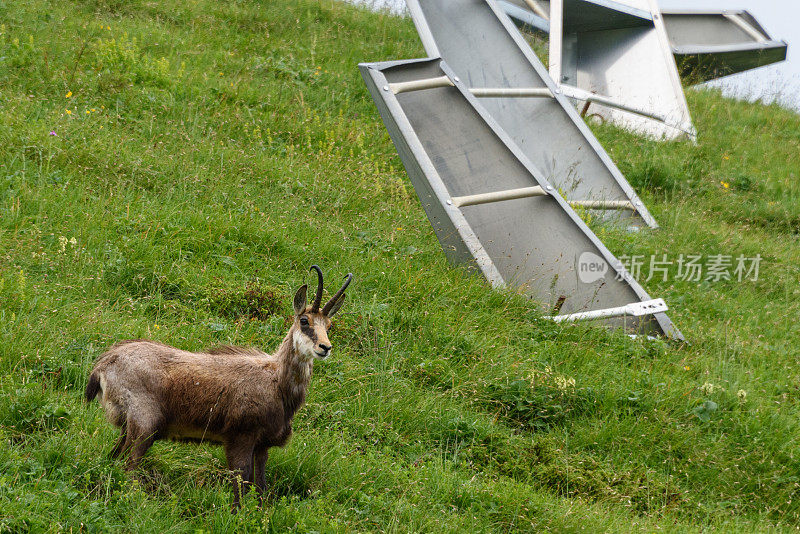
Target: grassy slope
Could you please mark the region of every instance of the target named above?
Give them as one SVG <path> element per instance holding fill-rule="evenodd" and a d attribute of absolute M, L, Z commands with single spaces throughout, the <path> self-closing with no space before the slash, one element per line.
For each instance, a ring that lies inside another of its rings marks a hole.
<path fill-rule="evenodd" d="M 648 288 L 674 305 L 671 315 L 692 344 L 681 347 L 632 340 L 597 328 L 543 325 L 520 298 L 487 290 L 481 281 L 447 265 L 355 67 L 356 62 L 422 56 L 411 21 L 366 12 L 327 0 L 213 2 L 212 0 L 0 2 L 0 466 L 0 530 L 221 530 L 228 529 L 505 531 L 547 527 L 560 530 L 762 529 L 800 526 L 798 435 L 798 275 L 800 216 L 797 155 L 800 149 L 800 117 L 779 108 L 731 102 L 711 92 L 689 92 L 690 105 L 701 134 L 698 145 L 653 143 L 601 126 L 598 136 L 659 219 L 662 231 L 625 236 L 599 229 L 616 254 L 762 254 L 761 280 L 754 283 L 646 282 Z M 332 335 L 335 357 L 316 368 L 308 404 L 297 416 L 295 438 L 285 450 L 274 450 L 267 467 L 273 492 L 263 512 L 249 499 L 246 512 L 231 516 L 221 449 L 159 442 L 151 452 L 141 485 L 105 456 L 115 435 L 96 405 L 82 405 L 81 392 L 92 361 L 108 344 L 121 338 L 148 337 L 194 350 L 219 342 L 273 347 L 283 335 L 290 296 L 310 263 L 321 263 L 332 281 L 352 270 L 358 278 Z M 707 399 L 719 405 L 706 423 L 691 412 Z"/>

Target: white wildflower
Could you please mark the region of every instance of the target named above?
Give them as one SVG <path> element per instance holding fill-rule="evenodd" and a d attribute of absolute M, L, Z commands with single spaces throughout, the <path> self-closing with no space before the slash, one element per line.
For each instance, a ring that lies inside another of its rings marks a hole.
<path fill-rule="evenodd" d="M 716 388 L 713 384 L 709 382 L 705 382 L 700 388 L 701 392 L 705 395 L 710 395 L 714 392 Z"/>
<path fill-rule="evenodd" d="M 737 397 L 740 403 L 742 403 L 746 402 L 747 394 L 746 390 L 740 389 L 737 392 Z"/>
<path fill-rule="evenodd" d="M 565 392 L 575 387 L 575 379 L 570 377 L 566 377 L 558 375 L 554 377 L 555 382 L 557 387 L 560 391 Z"/>

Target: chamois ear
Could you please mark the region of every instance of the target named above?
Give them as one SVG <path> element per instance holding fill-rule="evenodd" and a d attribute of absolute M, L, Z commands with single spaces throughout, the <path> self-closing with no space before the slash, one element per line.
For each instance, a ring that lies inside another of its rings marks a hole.
<path fill-rule="evenodd" d="M 294 297 L 293 302 L 294 311 L 296 315 L 300 315 L 305 311 L 307 303 L 307 290 L 308 286 L 304 283 L 297 291 Z"/>
<path fill-rule="evenodd" d="M 327 313 L 327 317 L 332 317 L 341 307 L 345 299 L 346 296 L 347 295 L 343 293 L 340 298 L 337 299 L 330 308 L 330 309 Z"/>

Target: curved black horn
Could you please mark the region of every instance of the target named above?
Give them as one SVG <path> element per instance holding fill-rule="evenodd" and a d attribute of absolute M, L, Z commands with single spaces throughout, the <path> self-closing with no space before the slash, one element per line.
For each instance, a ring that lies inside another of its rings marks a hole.
<path fill-rule="evenodd" d="M 325 315 L 329 314 L 328 313 L 336 302 L 344 293 L 351 281 L 353 277 L 352 273 L 349 272 L 343 285 L 331 298 L 326 304 L 321 312 Z"/>
<path fill-rule="evenodd" d="M 311 311 L 314 313 L 318 312 L 320 307 L 322 297 L 323 289 L 323 276 L 320 268 L 316 265 L 312 265 L 309 270 L 316 270 L 318 277 L 318 284 L 317 291 L 314 298 Z"/>

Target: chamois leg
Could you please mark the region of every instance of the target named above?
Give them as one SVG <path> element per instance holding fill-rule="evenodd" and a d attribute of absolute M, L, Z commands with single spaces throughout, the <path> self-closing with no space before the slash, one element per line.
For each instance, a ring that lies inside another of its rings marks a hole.
<path fill-rule="evenodd" d="M 255 449 L 253 456 L 254 470 L 254 482 L 262 500 L 263 500 L 263 495 L 266 491 L 265 465 L 268 457 L 268 447 L 266 446 Z"/>
<path fill-rule="evenodd" d="M 127 422 L 123 422 L 120 435 L 115 445 L 110 454 L 110 456 L 113 460 L 117 458 L 124 452 L 127 439 Z"/>
<path fill-rule="evenodd" d="M 151 419 L 136 420 L 129 417 L 127 426 L 128 434 L 128 439 L 127 446 L 130 447 L 130 456 L 125 467 L 129 470 L 137 469 L 143 456 L 156 440 L 159 429 L 158 421 Z"/>
<path fill-rule="evenodd" d="M 248 486 L 253 482 L 253 462 L 254 440 L 245 436 L 241 436 L 234 439 L 227 441 L 224 446 L 228 467 L 233 475 L 234 509 L 239 508 L 241 490 L 246 491 Z M 241 487 L 238 479 L 241 478 Z"/>

